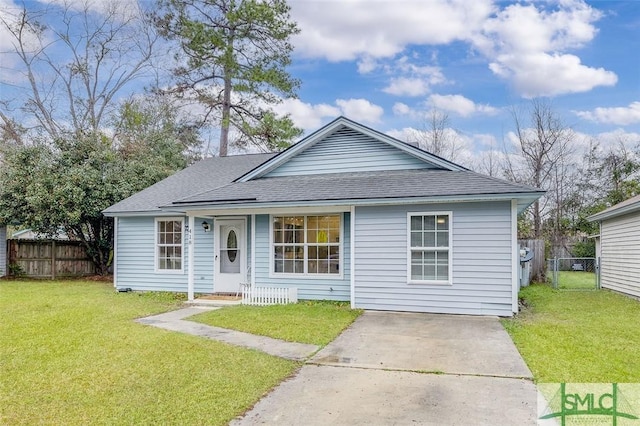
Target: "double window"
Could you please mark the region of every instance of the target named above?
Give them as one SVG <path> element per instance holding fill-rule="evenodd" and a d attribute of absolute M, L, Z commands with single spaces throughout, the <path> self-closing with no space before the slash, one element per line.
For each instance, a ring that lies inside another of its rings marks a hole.
<path fill-rule="evenodd" d="M 183 265 L 183 219 L 179 218 L 173 218 L 169 219 L 156 219 L 156 269 L 159 271 L 173 271 L 178 272 L 182 271 Z"/>
<path fill-rule="evenodd" d="M 341 214 L 329 215 L 272 216 L 273 272 L 285 274 L 340 274 L 341 252 L 340 254 Z"/>
<path fill-rule="evenodd" d="M 409 213 L 408 218 L 409 223 L 408 230 L 409 251 L 408 270 L 410 283 L 451 283 L 451 212 L 439 212 L 437 213 Z"/>

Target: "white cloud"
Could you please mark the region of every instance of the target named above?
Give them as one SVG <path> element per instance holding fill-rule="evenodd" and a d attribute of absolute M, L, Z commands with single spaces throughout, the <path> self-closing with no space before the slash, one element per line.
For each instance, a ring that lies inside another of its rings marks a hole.
<path fill-rule="evenodd" d="M 337 99 L 336 103 L 345 116 L 356 121 L 362 121 L 368 123 L 377 123 L 381 121 L 381 118 L 384 113 L 383 108 L 370 102 L 365 99 L 350 99 L 346 100 L 342 99 Z"/>
<path fill-rule="evenodd" d="M 326 103 L 314 104 L 302 102 L 301 100 L 292 98 L 287 98 L 280 103 L 272 107 L 276 114 L 283 115 L 289 114 L 291 118 L 296 126 L 305 130 L 315 130 L 321 126 L 327 121 L 342 115 L 354 120 L 369 123 L 379 123 L 384 113 L 383 108 L 365 99 L 337 99 L 334 106 Z"/>
<path fill-rule="evenodd" d="M 490 68 L 497 76 L 511 81 L 517 92 L 525 97 L 547 96 L 588 91 L 598 86 L 611 86 L 617 82 L 616 74 L 602 68 L 590 67 L 581 63 L 580 57 L 562 52 L 568 49 L 580 48 L 593 39 L 597 31 L 593 23 L 601 18 L 602 14 L 581 0 L 566 0 L 558 3 L 557 9 L 547 10 L 544 3 L 514 4 L 507 6 L 494 17 L 487 20 L 481 32 L 471 39 L 473 44 L 490 60 Z"/>
<path fill-rule="evenodd" d="M 300 101 L 299 99 L 288 98 L 283 100 L 280 104 L 273 107 L 276 113 L 284 115 L 290 114 L 291 118 L 296 126 L 306 130 L 319 128 L 322 124 L 325 118 L 335 118 L 341 114 L 340 108 L 326 104 L 318 104 L 314 105 Z"/>
<path fill-rule="evenodd" d="M 478 113 L 490 115 L 495 114 L 499 111 L 495 108 L 487 105 L 480 105 L 475 103 L 471 100 L 461 95 L 439 95 L 435 94 L 428 97 L 427 103 L 433 107 L 441 110 L 453 112 L 463 117 L 466 117 Z"/>
<path fill-rule="evenodd" d="M 412 111 L 410 107 L 404 103 L 398 102 L 393 105 L 392 110 L 395 115 L 399 116 L 403 116 L 410 115 Z"/>
<path fill-rule="evenodd" d="M 414 62 L 421 60 L 417 54 L 412 59 L 405 55 L 396 60 L 388 61 L 383 64 L 378 64 L 386 74 L 394 76 L 390 80 L 389 84 L 382 90 L 386 93 L 398 96 L 405 96 L 414 97 L 424 95 L 430 91 L 432 85 L 444 83 L 447 81 L 439 67 L 424 65 L 418 65 Z"/>
<path fill-rule="evenodd" d="M 413 78 L 402 77 L 391 79 L 390 84 L 382 90 L 386 93 L 399 96 L 409 96 L 414 97 L 423 95 L 429 92 L 429 86 L 425 80 L 418 78 Z"/>
<path fill-rule="evenodd" d="M 340 1 L 320 1 L 294 0 L 290 2 L 292 16 L 301 29 L 301 33 L 295 37 L 293 41 L 297 52 L 303 56 L 324 58 L 330 61 L 352 60 L 364 57 L 379 58 L 388 58 L 397 55 L 409 44 L 444 44 L 457 40 L 463 40 L 473 34 L 493 11 L 492 0 L 455 0 L 451 1 L 443 0 L 418 1 L 406 0 L 373 2 L 366 0 Z"/>
<path fill-rule="evenodd" d="M 575 114 L 584 119 L 601 123 L 621 125 L 628 125 L 638 123 L 640 123 L 640 102 L 636 101 L 631 103 L 626 107 L 609 107 L 611 108 L 598 107 L 591 111 L 574 111 Z"/>

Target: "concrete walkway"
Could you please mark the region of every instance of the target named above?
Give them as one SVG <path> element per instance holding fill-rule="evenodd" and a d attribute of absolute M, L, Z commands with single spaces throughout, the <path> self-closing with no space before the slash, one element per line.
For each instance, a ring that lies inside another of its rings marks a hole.
<path fill-rule="evenodd" d="M 234 345 L 257 350 L 276 356 L 297 361 L 304 361 L 318 351 L 319 346 L 307 344 L 288 342 L 263 336 L 259 336 L 248 333 L 216 327 L 190 321 L 183 319 L 197 314 L 220 308 L 210 307 L 190 307 L 135 320 L 139 323 L 153 326 L 173 331 L 181 332 L 223 342 Z"/>

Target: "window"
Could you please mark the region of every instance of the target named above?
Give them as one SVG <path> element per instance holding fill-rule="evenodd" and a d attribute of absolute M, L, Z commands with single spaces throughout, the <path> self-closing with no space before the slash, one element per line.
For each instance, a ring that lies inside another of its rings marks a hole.
<path fill-rule="evenodd" d="M 301 274 L 340 274 L 340 243 L 341 221 L 341 215 L 310 215 L 306 216 L 272 216 L 273 235 L 273 273 Z"/>
<path fill-rule="evenodd" d="M 409 222 L 409 282 L 426 283 L 450 283 L 451 265 L 451 212 L 443 213 L 412 213 L 408 214 Z"/>
<path fill-rule="evenodd" d="M 160 271 L 182 271 L 183 259 L 183 219 L 158 219 L 156 222 L 156 268 Z"/>

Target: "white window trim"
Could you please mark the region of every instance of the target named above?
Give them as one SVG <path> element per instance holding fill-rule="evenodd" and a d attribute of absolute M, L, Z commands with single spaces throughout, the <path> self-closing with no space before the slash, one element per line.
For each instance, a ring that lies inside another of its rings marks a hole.
<path fill-rule="evenodd" d="M 434 212 L 407 212 L 407 229 L 406 233 L 407 255 L 407 284 L 448 285 L 452 285 L 453 247 L 453 232 L 452 234 L 453 215 L 453 211 L 438 211 Z M 449 219 L 448 234 L 449 232 L 448 257 L 448 280 L 411 280 L 411 253 L 412 249 L 411 244 L 411 217 L 416 216 L 439 216 L 447 215 Z"/>
<path fill-rule="evenodd" d="M 156 217 L 154 223 L 154 272 L 160 274 L 184 274 L 185 260 L 185 240 L 186 236 L 185 229 L 185 222 L 184 217 Z M 158 254 L 158 223 L 161 221 L 180 221 L 181 225 L 182 242 L 181 243 L 181 269 L 161 269 L 158 267 L 159 263 Z"/>
<path fill-rule="evenodd" d="M 309 213 L 297 214 L 292 213 L 272 214 L 269 215 L 269 268 L 269 278 L 278 279 L 278 278 L 291 279 L 309 279 L 344 280 L 344 256 L 343 252 L 344 244 L 344 212 L 324 212 L 320 213 L 310 212 Z M 301 273 L 280 273 L 274 271 L 274 263 L 273 216 L 305 216 L 305 240 L 306 238 L 306 216 L 321 216 L 323 215 L 336 215 L 340 217 L 340 232 L 339 255 L 339 264 L 340 270 L 339 274 L 307 273 L 307 254 L 306 252 L 308 245 L 304 242 L 305 252 L 305 257 L 304 268 L 305 272 Z"/>

